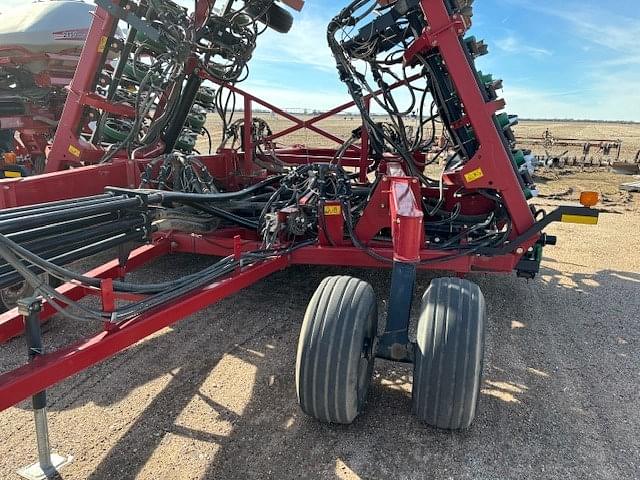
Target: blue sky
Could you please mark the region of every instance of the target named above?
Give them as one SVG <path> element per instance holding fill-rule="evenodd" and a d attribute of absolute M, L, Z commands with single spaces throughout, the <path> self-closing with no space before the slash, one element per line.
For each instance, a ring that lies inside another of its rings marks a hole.
<path fill-rule="evenodd" d="M 509 112 L 528 118 L 565 118 L 640 121 L 640 52 L 636 49 L 640 36 L 640 11 L 635 0 L 610 0 L 606 2 L 590 0 L 477 0 L 474 5 L 474 25 L 470 33 L 489 43 L 490 53 L 477 62 L 482 70 L 504 80 L 504 97 L 507 101 Z M 292 31 L 286 35 L 269 32 L 262 37 L 251 65 L 251 77 L 241 86 L 283 107 L 294 108 L 324 109 L 347 100 L 345 87 L 339 82 L 325 38 L 326 25 L 330 19 L 349 0 L 307 0 L 304 11 L 295 14 L 296 20 Z M 0 0 L 0 11 L 9 5 L 25 4 L 17 0 Z"/>
<path fill-rule="evenodd" d="M 640 121 L 640 53 L 636 47 L 640 35 L 640 11 L 635 0 L 611 0 L 607 2 L 584 0 L 477 0 L 474 5 L 474 25 L 470 33 L 489 43 L 490 54 L 478 60 L 480 69 L 504 80 L 504 94 L 509 112 L 530 118 L 567 118 Z M 308 0 L 303 12 L 297 15 L 293 30 L 287 35 L 269 34 L 262 38 L 251 67 L 252 75 L 245 85 L 287 107 L 319 108 L 338 103 L 345 98 L 345 88 L 339 83 L 325 40 L 325 29 L 328 21 L 346 2 L 342 0 Z"/>

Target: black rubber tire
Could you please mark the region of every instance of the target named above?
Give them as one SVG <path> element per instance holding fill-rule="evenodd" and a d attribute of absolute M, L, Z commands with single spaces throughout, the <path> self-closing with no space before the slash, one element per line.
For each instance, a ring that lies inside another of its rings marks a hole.
<path fill-rule="evenodd" d="M 19 284 L 0 290 L 0 313 L 3 313 L 16 307 L 19 299 L 28 297 L 34 295 L 34 289 L 24 281 L 19 283 Z M 56 288 L 62 285 L 62 281 L 55 277 L 47 275 L 47 282 L 52 288 Z"/>
<path fill-rule="evenodd" d="M 23 281 L 15 285 L 0 290 L 0 314 L 16 307 L 19 299 L 28 297 L 33 295 L 34 289 L 24 281 Z"/>
<path fill-rule="evenodd" d="M 364 281 L 348 276 L 326 277 L 316 291 L 307 307 L 299 339 L 296 366 L 296 386 L 298 401 L 302 410 L 307 414 L 323 422 L 349 424 L 363 411 L 371 379 L 375 357 L 374 347 L 377 330 L 377 304 L 373 288 Z"/>
<path fill-rule="evenodd" d="M 482 373 L 485 335 L 486 313 L 485 299 L 479 287 L 470 281 L 454 278 L 441 278 L 433 280 L 423 297 L 420 317 L 417 326 L 412 397 L 414 414 L 429 425 L 447 430 L 463 430 L 469 428 L 475 416 L 479 397 Z"/>
<path fill-rule="evenodd" d="M 273 2 L 262 16 L 259 15 L 266 9 L 262 6 L 256 5 L 246 7 L 246 13 L 250 16 L 260 21 L 274 30 L 280 33 L 287 33 L 291 30 L 293 23 L 293 16 L 285 9 L 274 3 Z"/>

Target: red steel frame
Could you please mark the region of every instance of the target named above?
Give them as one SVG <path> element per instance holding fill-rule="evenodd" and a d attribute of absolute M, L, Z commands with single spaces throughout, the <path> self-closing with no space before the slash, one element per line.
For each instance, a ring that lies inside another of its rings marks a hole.
<path fill-rule="evenodd" d="M 389 267 L 392 261 L 408 262 L 427 261 L 418 268 L 447 270 L 463 274 L 471 271 L 512 272 L 525 251 L 538 241 L 538 235 L 525 242 L 513 253 L 495 257 L 468 255 L 456 256 L 430 247 L 424 242 L 423 215 L 417 199 L 426 193 L 417 180 L 407 176 L 392 158 L 382 163 L 386 173 L 373 192 L 371 200 L 356 228 L 357 237 L 378 255 L 387 258 L 388 262 L 375 258 L 343 239 L 344 223 L 342 215 L 324 214 L 327 233 L 321 233 L 317 244 L 239 270 L 228 277 L 169 304 L 118 326 L 107 325 L 93 337 L 66 348 L 41 356 L 29 364 L 0 376 L 0 411 L 82 370 L 111 356 L 153 333 L 292 264 Z M 449 69 L 480 145 L 477 155 L 458 171 L 448 174 L 447 182 L 470 189 L 487 188 L 498 190 L 504 196 L 514 227 L 514 237 L 532 227 L 534 220 L 512 166 L 510 157 L 495 126 L 493 116 L 503 103 L 486 103 L 462 47 L 460 36 L 467 28 L 462 17 L 450 17 L 442 0 L 421 0 L 430 28 L 407 50 L 407 60 L 426 49 L 438 48 Z M 116 160 L 111 163 L 9 182 L 0 182 L 0 208 L 98 193 L 107 185 L 133 187 L 138 182 L 142 161 Z M 97 71 L 101 40 L 114 26 L 114 20 L 99 7 L 85 49 L 91 62 L 81 62 L 65 108 L 65 117 L 51 153 L 49 169 L 54 171 L 71 162 L 92 158 L 93 146 L 78 144 L 78 136 L 72 134 L 80 119 L 87 98 L 86 89 Z M 151 244 L 132 251 L 125 269 L 132 270 L 161 255 L 179 252 L 226 256 L 257 249 L 260 245 L 254 232 L 234 227 L 205 235 L 171 232 L 157 234 Z M 251 138 L 246 138 L 244 153 L 226 152 L 202 158 L 216 178 L 258 178 L 251 164 Z M 301 128 L 307 128 L 336 142 L 343 142 L 314 124 L 353 105 L 349 102 L 310 120 L 301 120 L 266 102 L 234 87 L 227 87 L 244 96 L 245 122 L 252 121 L 252 103 L 257 103 L 294 122 L 295 126 L 274 134 L 268 140 L 274 140 Z M 310 163 L 331 157 L 336 150 L 293 148 L 279 151 L 292 163 Z M 74 300 L 90 295 L 101 295 L 104 306 L 112 305 L 114 297 L 111 289 L 94 290 L 68 283 L 58 289 Z M 14 310 L 0 316 L 0 342 L 4 342 L 22 332 L 22 317 Z M 355 147 L 346 155 L 345 165 L 367 168 L 368 139 L 365 134 L 360 147 Z M 92 276 L 105 279 L 122 277 L 125 271 L 116 261 L 90 272 Z M 394 246 L 373 240 L 380 229 L 391 227 Z M 55 312 L 46 305 L 40 318 L 43 322 Z M 82 153 L 77 157 L 68 146 L 79 148 Z"/>

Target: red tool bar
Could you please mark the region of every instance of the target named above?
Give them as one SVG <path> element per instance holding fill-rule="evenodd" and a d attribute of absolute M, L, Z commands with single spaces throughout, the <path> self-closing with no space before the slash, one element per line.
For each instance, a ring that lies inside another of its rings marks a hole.
<path fill-rule="evenodd" d="M 291 264 L 339 266 L 346 267 L 356 267 L 391 268 L 394 250 L 386 246 L 373 245 L 369 247 L 370 251 L 389 260 L 388 262 L 378 260 L 364 251 L 352 246 L 312 246 L 301 248 L 291 254 Z M 461 256 L 455 251 L 446 252 L 422 249 L 420 253 L 420 261 L 424 263 L 418 266 L 419 269 L 430 270 L 444 270 L 462 274 L 477 271 L 492 273 L 511 273 L 520 259 L 517 255 L 508 255 L 497 257 L 480 257 L 467 255 Z"/>
<path fill-rule="evenodd" d="M 371 251 L 390 260 L 387 262 L 379 260 L 369 255 L 364 251 L 351 245 L 344 245 L 336 238 L 333 245 L 324 245 L 310 246 L 297 249 L 290 256 L 290 264 L 347 266 L 360 267 L 390 267 L 394 256 L 394 249 L 390 246 L 381 242 L 372 242 L 369 247 Z M 498 272 L 507 273 L 513 271 L 520 258 L 518 255 L 507 255 L 496 257 L 480 257 L 473 255 L 458 256 L 456 251 L 441 251 L 422 248 L 420 252 L 420 260 L 435 263 L 426 263 L 418 268 L 425 269 L 449 270 L 458 273 L 467 273 L 471 271 Z M 234 253 L 234 238 L 226 236 L 187 234 L 189 233 L 172 232 L 170 238 L 173 244 L 172 251 L 176 252 L 220 256 L 228 256 Z M 261 242 L 246 239 L 241 241 L 243 251 L 258 250 Z M 389 214 L 387 210 L 386 216 L 388 225 Z"/>
<path fill-rule="evenodd" d="M 105 279 L 123 277 L 125 273 L 133 271 L 151 261 L 170 252 L 170 241 L 165 238 L 160 238 L 154 244 L 142 246 L 131 253 L 125 267 L 121 267 L 118 260 L 114 260 L 85 274 L 86 276 Z M 19 309 L 15 308 L 0 315 L 0 345 L 24 332 L 24 324 L 22 316 L 18 313 Z M 78 285 L 69 283 L 57 288 L 57 291 L 74 301 L 78 300 L 95 292 Z M 44 322 L 58 312 L 46 302 L 40 315 L 40 321 Z"/>
<path fill-rule="evenodd" d="M 136 188 L 139 183 L 139 169 L 135 161 L 118 160 L 113 163 L 86 167 L 17 179 L 10 179 L 0 180 L 0 209 L 61 200 L 98 194 L 103 193 L 106 186 L 118 186 L 130 188 Z"/>
<path fill-rule="evenodd" d="M 422 0 L 422 7 L 428 27 L 407 51 L 404 57 L 409 63 L 413 60 L 412 56 L 424 50 L 438 49 L 446 65 L 480 146 L 475 156 L 466 163 L 461 171 L 456 173 L 453 181 L 470 189 L 488 188 L 497 190 L 502 194 L 513 223 L 513 238 L 531 227 L 535 221 L 525 197 L 511 158 L 496 127 L 494 116 L 498 106 L 495 102 L 487 103 L 469 61 L 460 37 L 466 28 L 463 17 L 459 15 L 450 16 L 444 3 L 440 1 Z"/>
<path fill-rule="evenodd" d="M 0 376 L 0 412 L 17 403 L 85 369 L 110 357 L 152 334 L 167 327 L 188 316 L 208 306 L 245 288 L 288 265 L 288 258 L 281 256 L 263 262 L 255 266 L 246 268 L 242 272 L 215 283 L 170 304 L 144 314 L 137 318 L 120 325 L 117 329 L 109 332 L 102 332 L 89 339 L 77 343 L 69 347 L 38 357 L 35 361 Z"/>

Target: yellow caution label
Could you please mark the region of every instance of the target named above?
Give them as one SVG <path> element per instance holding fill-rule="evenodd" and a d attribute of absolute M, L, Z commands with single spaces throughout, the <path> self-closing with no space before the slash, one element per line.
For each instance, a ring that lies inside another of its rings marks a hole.
<path fill-rule="evenodd" d="M 22 177 L 21 173 L 17 171 L 4 171 L 4 177 L 7 178 L 18 178 Z"/>
<path fill-rule="evenodd" d="M 108 39 L 106 36 L 102 36 L 99 43 L 97 51 L 99 53 L 103 53 L 106 47 L 106 46 Z"/>
<path fill-rule="evenodd" d="M 561 221 L 565 223 L 583 224 L 588 225 L 598 225 L 598 217 L 591 216 L 575 215 L 570 215 L 566 214 L 561 216 Z"/>
<path fill-rule="evenodd" d="M 324 215 L 327 216 L 335 216 L 340 215 L 342 214 L 342 210 L 340 205 L 325 205 L 324 208 Z"/>
<path fill-rule="evenodd" d="M 484 177 L 484 173 L 482 169 L 478 167 L 478 169 L 472 171 L 464 175 L 465 180 L 469 183 L 471 183 L 480 179 Z"/>
<path fill-rule="evenodd" d="M 68 149 L 69 153 L 70 153 L 76 157 L 80 157 L 81 152 L 80 149 L 79 149 L 73 145 L 69 145 Z"/>

